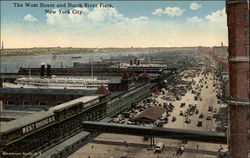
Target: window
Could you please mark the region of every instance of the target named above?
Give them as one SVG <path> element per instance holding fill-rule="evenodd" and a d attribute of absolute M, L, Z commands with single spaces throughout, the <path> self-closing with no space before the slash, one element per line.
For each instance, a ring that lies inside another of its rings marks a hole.
<path fill-rule="evenodd" d="M 245 49 L 246 53 L 246 56 L 249 56 L 249 46 L 246 46 L 246 51 Z"/>
<path fill-rule="evenodd" d="M 12 101 L 7 101 L 8 106 L 9 105 L 13 105 L 14 103 L 14 101 L 10 100 Z"/>
<path fill-rule="evenodd" d="M 244 15 L 244 19 L 247 21 L 249 21 L 249 14 L 250 10 L 247 9 Z"/>
<path fill-rule="evenodd" d="M 39 102 L 39 105 L 46 105 L 46 102 Z"/>
<path fill-rule="evenodd" d="M 25 102 L 24 100 L 23 105 L 30 105 L 30 102 L 26 101 Z"/>
<path fill-rule="evenodd" d="M 249 37 L 250 33 L 248 28 L 246 31 L 245 29 L 245 39 L 248 40 L 250 36 Z"/>

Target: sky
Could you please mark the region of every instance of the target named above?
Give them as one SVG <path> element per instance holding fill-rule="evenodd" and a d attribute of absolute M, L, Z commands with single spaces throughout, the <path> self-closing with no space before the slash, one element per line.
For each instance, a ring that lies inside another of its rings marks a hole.
<path fill-rule="evenodd" d="M 4 48 L 21 48 L 44 47 L 89 47 L 93 48 L 110 47 L 181 47 L 204 46 L 220 46 L 222 41 L 226 45 L 228 45 L 227 36 L 227 29 L 225 7 L 225 1 L 144 1 L 54 1 L 1 1 L 1 39 L 4 43 Z M 25 3 L 38 4 L 38 7 L 28 7 Z M 85 3 L 90 5 L 97 4 L 96 7 L 84 7 Z M 104 7 L 99 3 L 111 5 L 111 7 Z M 21 7 L 15 6 L 15 2 L 24 5 Z M 68 6 L 68 3 L 74 4 L 74 6 Z M 53 13 L 46 13 L 46 11 L 53 11 Z M 60 10 L 65 11 L 65 15 Z"/>

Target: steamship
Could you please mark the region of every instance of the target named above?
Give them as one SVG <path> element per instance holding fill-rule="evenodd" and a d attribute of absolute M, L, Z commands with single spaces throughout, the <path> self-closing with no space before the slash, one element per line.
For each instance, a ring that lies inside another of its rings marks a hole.
<path fill-rule="evenodd" d="M 12 87 L 16 87 L 16 86 L 24 88 L 45 88 L 64 89 L 86 89 L 93 90 L 97 89 L 101 86 L 108 87 L 108 80 L 99 80 L 96 78 L 92 76 L 93 77 L 57 77 L 54 75 L 53 74 L 51 78 L 36 78 L 26 77 L 18 78 L 12 86 Z M 8 85 L 9 84 L 5 85 L 8 86 Z"/>
<path fill-rule="evenodd" d="M 95 90 L 99 88 L 101 86 L 108 87 L 108 80 L 100 80 L 95 77 L 93 77 L 93 66 L 91 66 L 91 77 L 77 77 L 73 76 L 67 77 L 58 77 L 54 75 L 51 75 L 51 65 L 47 65 L 47 77 L 45 77 L 45 66 L 41 64 L 41 77 L 31 77 L 31 72 L 29 72 L 29 77 L 23 77 L 16 79 L 14 83 L 4 83 L 3 87 L 16 88 L 42 88 L 61 89 L 80 89 Z"/>

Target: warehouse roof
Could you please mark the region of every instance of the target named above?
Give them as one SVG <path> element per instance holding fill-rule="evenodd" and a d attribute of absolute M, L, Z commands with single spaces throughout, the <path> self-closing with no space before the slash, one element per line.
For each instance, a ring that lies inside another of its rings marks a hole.
<path fill-rule="evenodd" d="M 36 122 L 37 122 L 43 119 L 54 115 L 54 112 L 52 111 L 43 111 L 39 112 L 25 116 L 21 118 L 8 122 L 2 123 L 1 126 L 1 132 L 6 132 L 13 131 L 28 125 L 33 123 Z"/>
<path fill-rule="evenodd" d="M 46 111 L 42 111 L 31 114 L 15 120 L 1 124 L 1 129 L 0 127 L 1 132 L 6 132 L 13 131 L 31 124 L 37 122 L 54 115 L 54 111 L 57 110 L 61 110 L 72 107 L 73 106 L 80 103 L 87 103 L 93 100 L 98 98 L 100 96 L 84 96 L 77 99 L 55 106 L 50 108 Z"/>
<path fill-rule="evenodd" d="M 102 86 L 99 87 L 95 93 L 96 94 L 108 94 L 111 92 L 109 90 L 102 85 Z"/>
<path fill-rule="evenodd" d="M 140 78 L 146 79 L 150 78 L 150 75 L 146 72 L 144 72 L 140 74 L 139 77 Z"/>
<path fill-rule="evenodd" d="M 137 116 L 136 115 L 136 119 L 147 119 L 151 121 L 155 121 L 159 119 L 164 113 L 166 110 L 167 109 L 157 106 L 153 107 L 151 107 L 147 109 L 141 113 Z"/>
<path fill-rule="evenodd" d="M 92 90 L 70 89 L 49 89 L 31 88 L 1 88 L 1 93 L 3 94 L 7 93 L 5 94 L 40 94 L 57 95 L 90 95 L 94 93 L 95 91 L 96 90 Z"/>
<path fill-rule="evenodd" d="M 55 106 L 50 108 L 49 110 L 55 111 L 56 110 L 61 110 L 69 108 L 77 104 L 81 103 L 85 104 L 83 103 L 87 103 L 100 97 L 98 96 L 85 96 L 81 97 L 77 99 L 72 100 L 62 104 Z"/>
<path fill-rule="evenodd" d="M 35 111 L 26 111 L 12 110 L 7 110 L 5 109 L 1 111 L 0 114 L 0 118 L 11 118 L 15 119 L 23 117 L 31 114 L 35 113 Z"/>

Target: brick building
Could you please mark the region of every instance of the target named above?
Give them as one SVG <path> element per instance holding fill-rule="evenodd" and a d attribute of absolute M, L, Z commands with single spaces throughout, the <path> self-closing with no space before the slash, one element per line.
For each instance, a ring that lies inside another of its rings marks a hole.
<path fill-rule="evenodd" d="M 250 140 L 248 136 L 250 129 L 250 121 L 249 114 L 250 116 L 249 94 L 249 30 L 249 1 L 245 0 L 226 0 L 227 23 L 228 27 L 229 49 L 229 56 L 228 60 L 229 64 L 229 86 L 230 92 L 228 100 L 229 120 L 228 143 L 229 141 L 229 154 L 231 158 L 243 158 L 248 157 L 250 149 Z"/>

